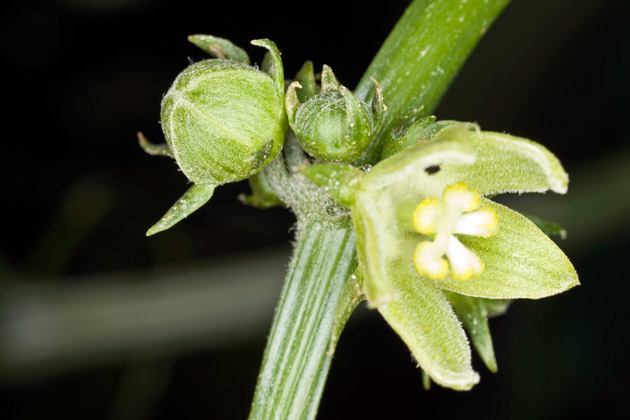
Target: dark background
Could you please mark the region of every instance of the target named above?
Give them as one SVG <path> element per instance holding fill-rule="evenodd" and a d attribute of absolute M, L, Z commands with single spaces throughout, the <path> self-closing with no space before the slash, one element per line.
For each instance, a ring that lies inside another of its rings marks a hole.
<path fill-rule="evenodd" d="M 172 230 L 148 239 L 143 234 L 185 190 L 187 181 L 170 160 L 145 155 L 136 144 L 135 132 L 141 130 L 155 143 L 163 140 L 159 125 L 160 99 L 180 70 L 206 56 L 185 40 L 190 33 L 209 33 L 228 38 L 247 49 L 255 62 L 261 60 L 262 50 L 247 45 L 250 39 L 269 37 L 282 49 L 286 76 L 291 77 L 306 59 L 332 66 L 343 85 L 354 86 L 408 2 L 394 0 L 375 7 L 363 1 L 273 2 L 227 2 L 180 0 L 51 0 L 9 4 L 0 17 L 3 105 L 2 225 L 0 236 L 0 292 L 9 297 L 19 287 L 90 287 L 90 275 L 126 272 L 157 272 L 164 266 L 237 257 L 246 251 L 257 253 L 278 245 L 287 256 L 293 217 L 283 209 L 261 211 L 241 205 L 234 197 L 248 189 L 244 182 L 219 188 L 211 203 Z M 607 418 L 624 408 L 630 374 L 626 319 L 629 188 L 630 151 L 626 143 L 630 92 L 630 37 L 627 2 L 594 0 L 514 0 L 482 41 L 436 112 L 439 118 L 477 121 L 483 129 L 506 132 L 537 140 L 557 154 L 572 177 L 568 196 L 519 197 L 510 204 L 564 224 L 570 233 L 560 244 L 575 264 L 583 285 L 565 294 L 540 301 L 517 301 L 506 315 L 491 321 L 500 372 L 491 375 L 477 357 L 473 361 L 483 380 L 467 394 L 435 387 L 426 393 L 406 347 L 376 313 L 360 309 L 343 334 L 323 398 L 319 418 L 502 418 Z M 142 351 L 95 356 L 80 365 L 44 370 L 12 367 L 0 348 L 0 417 L 11 419 L 114 419 L 239 419 L 247 416 L 267 332 L 263 328 L 220 345 L 178 342 L 157 355 Z M 271 318 L 271 306 L 261 318 Z"/>

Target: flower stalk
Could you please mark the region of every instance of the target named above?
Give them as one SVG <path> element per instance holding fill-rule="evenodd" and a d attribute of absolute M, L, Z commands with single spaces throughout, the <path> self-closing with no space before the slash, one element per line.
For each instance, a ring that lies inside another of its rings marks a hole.
<path fill-rule="evenodd" d="M 346 282 L 351 280 L 356 264 L 356 256 L 354 232 L 348 219 L 338 224 L 320 220 L 311 221 L 300 229 L 285 282 L 277 308 L 267 345 L 250 414 L 250 419 L 311 419 L 315 417 L 332 358 L 331 345 L 333 338 L 336 315 Z"/>

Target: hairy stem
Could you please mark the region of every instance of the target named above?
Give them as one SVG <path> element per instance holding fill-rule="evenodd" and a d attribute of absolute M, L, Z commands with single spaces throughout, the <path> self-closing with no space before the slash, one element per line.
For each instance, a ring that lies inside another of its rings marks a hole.
<path fill-rule="evenodd" d="M 356 264 L 354 232 L 348 219 L 339 224 L 317 220 L 309 222 L 299 230 L 296 245 L 269 336 L 249 419 L 311 419 L 315 417 L 332 357 L 331 344 L 337 311 L 345 284 L 350 278 Z"/>

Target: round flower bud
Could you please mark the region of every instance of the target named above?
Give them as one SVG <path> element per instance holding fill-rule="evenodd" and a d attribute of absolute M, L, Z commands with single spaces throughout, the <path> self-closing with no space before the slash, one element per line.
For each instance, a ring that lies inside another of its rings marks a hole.
<path fill-rule="evenodd" d="M 303 149 L 316 159 L 328 162 L 347 163 L 355 161 L 366 149 L 376 128 L 378 116 L 367 104 L 359 100 L 346 88 L 338 83 L 334 75 L 328 66 L 324 66 L 322 77 L 322 85 L 321 92 L 312 96 L 304 102 L 300 103 L 295 89 L 303 86 L 298 82 L 293 82 L 289 87 L 286 99 L 286 104 L 290 125 L 296 134 Z M 382 101 L 380 106 L 382 110 Z"/>
<path fill-rule="evenodd" d="M 282 64 L 275 44 L 268 40 L 258 40 L 251 43 L 268 48 L 272 59 L 269 74 L 248 65 L 245 60 L 225 59 L 211 59 L 192 64 L 179 75 L 163 99 L 161 117 L 163 131 L 172 154 L 184 174 L 196 184 L 215 185 L 246 179 L 260 170 L 276 156 L 282 147 L 286 128 L 284 105 L 284 85 Z"/>

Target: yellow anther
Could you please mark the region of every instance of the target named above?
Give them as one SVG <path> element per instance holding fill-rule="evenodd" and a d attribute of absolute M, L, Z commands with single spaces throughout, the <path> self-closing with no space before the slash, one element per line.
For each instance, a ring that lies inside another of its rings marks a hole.
<path fill-rule="evenodd" d="M 418 232 L 429 235 L 435 233 L 437 225 L 437 222 L 441 216 L 442 206 L 439 199 L 435 198 L 426 198 L 417 207 L 413 215 L 413 225 Z"/>

